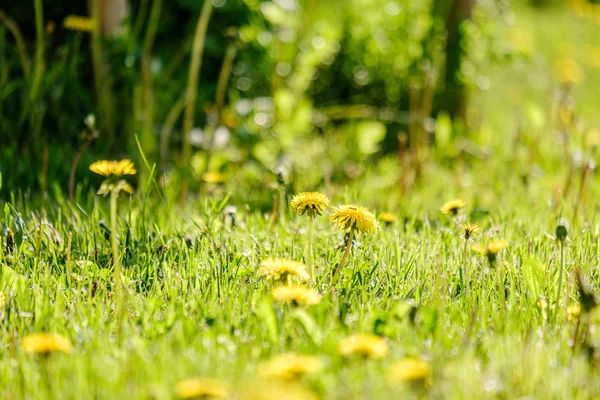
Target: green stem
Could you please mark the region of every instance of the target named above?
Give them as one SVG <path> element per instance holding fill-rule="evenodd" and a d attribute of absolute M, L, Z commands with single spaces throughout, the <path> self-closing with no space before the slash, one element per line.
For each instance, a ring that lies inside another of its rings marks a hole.
<path fill-rule="evenodd" d="M 464 288 L 466 297 L 470 296 L 470 284 L 469 267 L 468 244 L 468 240 L 465 240 L 464 249 L 463 248 L 464 258 L 464 279 L 461 283 L 461 288 Z M 463 279 L 463 275 L 461 272 L 461 280 Z"/>
<path fill-rule="evenodd" d="M 123 313 L 123 291 L 121 275 L 121 266 L 119 254 L 119 249 L 117 228 L 118 192 L 112 190 L 110 200 L 111 230 L 111 239 L 113 263 L 113 269 L 115 285 L 115 294 L 117 303 L 116 312 L 118 327 L 118 336 L 120 337 Z"/>
<path fill-rule="evenodd" d="M 307 260 L 308 268 L 310 276 L 310 278 L 314 283 L 314 270 L 312 250 L 313 223 L 314 219 L 313 217 L 309 217 L 308 237 L 307 240 L 308 241 L 307 246 Z"/>
<path fill-rule="evenodd" d="M 555 320 L 558 321 L 558 318 L 560 306 L 560 300 L 562 291 L 562 287 L 564 271 L 564 244 L 562 240 L 560 243 L 560 256 L 561 260 L 560 263 L 559 280 L 558 284 L 554 314 Z"/>
<path fill-rule="evenodd" d="M 349 233 L 346 245 L 346 248 L 341 260 L 334 274 L 334 281 L 333 283 L 335 284 L 339 278 L 339 275 L 345 265 L 349 255 L 352 245 L 355 230 L 351 229 Z"/>

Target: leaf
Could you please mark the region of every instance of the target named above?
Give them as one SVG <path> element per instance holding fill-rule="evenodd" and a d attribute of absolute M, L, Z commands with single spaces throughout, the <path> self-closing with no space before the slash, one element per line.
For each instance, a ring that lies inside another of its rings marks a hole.
<path fill-rule="evenodd" d="M 270 341 L 274 344 L 278 342 L 279 338 L 279 333 L 277 317 L 270 297 L 266 296 L 260 301 L 256 310 L 256 315 L 260 318 L 264 325 L 267 329 L 269 336 Z"/>
<path fill-rule="evenodd" d="M 522 267 L 522 271 L 529 293 L 534 301 L 538 300 L 543 291 L 544 283 L 545 271 L 545 267 L 543 263 L 538 260 L 534 257 L 530 255 L 524 260 Z"/>
<path fill-rule="evenodd" d="M 358 146 L 360 151 L 365 154 L 374 154 L 378 149 L 378 144 L 385 138 L 386 132 L 386 128 L 383 123 L 376 121 L 365 121 L 357 124 L 356 129 L 358 136 Z"/>

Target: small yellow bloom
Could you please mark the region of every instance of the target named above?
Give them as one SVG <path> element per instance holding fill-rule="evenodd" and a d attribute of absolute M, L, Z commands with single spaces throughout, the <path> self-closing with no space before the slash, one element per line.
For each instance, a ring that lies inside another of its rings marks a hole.
<path fill-rule="evenodd" d="M 386 341 L 382 337 L 370 334 L 357 334 L 349 337 L 341 341 L 338 348 L 340 354 L 344 356 L 361 355 L 367 358 L 383 358 L 388 353 L 389 347 Z"/>
<path fill-rule="evenodd" d="M 571 59 L 562 59 L 557 61 L 555 67 L 556 74 L 559 80 L 563 84 L 576 84 L 582 81 L 583 77 L 583 72 L 580 66 L 575 60 Z"/>
<path fill-rule="evenodd" d="M 49 333 L 34 333 L 36 334 L 31 334 L 22 339 L 21 348 L 27 353 L 42 354 L 47 355 L 54 352 L 70 353 L 72 350 L 72 346 L 70 340 L 62 335 Z"/>
<path fill-rule="evenodd" d="M 240 398 L 244 400 L 318 400 L 319 397 L 309 390 L 297 383 L 287 382 L 276 380 L 265 381 L 261 380 L 242 390 Z"/>
<path fill-rule="evenodd" d="M 294 305 L 304 305 L 306 306 L 319 304 L 321 300 L 321 296 L 315 291 L 311 289 L 300 286 L 291 286 L 280 286 L 273 289 L 271 294 L 274 300 L 285 303 L 290 303 Z"/>
<path fill-rule="evenodd" d="M 220 172 L 207 172 L 203 173 L 202 178 L 205 182 L 209 183 L 218 184 L 222 184 L 226 182 L 228 177 L 224 174 Z"/>
<path fill-rule="evenodd" d="M 301 215 L 307 214 L 309 217 L 313 218 L 318 215 L 322 215 L 323 211 L 329 207 L 330 202 L 325 194 L 318 192 L 301 192 L 294 196 L 291 201 L 291 205 L 295 212 Z"/>
<path fill-rule="evenodd" d="M 229 396 L 229 391 L 226 385 L 221 381 L 217 379 L 199 377 L 197 378 L 191 378 L 183 380 L 177 383 L 175 390 L 177 397 L 184 399 L 198 399 L 221 398 L 225 398 Z"/>
<path fill-rule="evenodd" d="M 298 277 L 301 279 L 309 279 L 309 275 L 307 271 L 307 267 L 302 263 L 297 261 L 277 258 L 269 258 L 262 261 L 259 271 L 260 274 L 268 279 L 279 280 L 285 280 L 294 277 Z"/>
<path fill-rule="evenodd" d="M 123 159 L 125 160 L 113 161 L 103 160 L 92 163 L 89 168 L 94 173 L 101 175 L 105 177 L 115 176 L 119 177 L 125 175 L 135 175 L 137 172 L 134 165 L 132 161 L 128 159 Z"/>
<path fill-rule="evenodd" d="M 260 371 L 260 375 L 265 378 L 275 378 L 283 380 L 295 380 L 305 375 L 317 372 L 322 369 L 322 362 L 315 356 L 305 355 L 301 355 L 290 353 L 280 354 L 261 366 Z"/>
<path fill-rule="evenodd" d="M 496 240 L 491 242 L 486 246 L 476 245 L 472 246 L 473 250 L 487 257 L 491 265 L 495 262 L 497 254 L 502 250 L 508 247 L 509 245 L 508 241 L 504 240 Z"/>
<path fill-rule="evenodd" d="M 455 199 L 444 203 L 440 210 L 442 213 L 447 214 L 452 213 L 450 214 L 456 215 L 460 209 L 464 207 L 466 204 L 465 200 L 459 199 Z"/>
<path fill-rule="evenodd" d="M 0 291 L 0 309 L 6 306 L 7 303 L 7 299 L 5 293 Z"/>
<path fill-rule="evenodd" d="M 397 218 L 395 214 L 390 212 L 383 212 L 379 214 L 379 219 L 388 225 L 389 225 L 396 221 Z"/>
<path fill-rule="evenodd" d="M 418 383 L 431 384 L 432 378 L 432 368 L 430 363 L 421 359 L 407 358 L 396 362 L 391 366 L 387 373 L 387 378 L 390 383 L 398 384 L 401 383 Z"/>
<path fill-rule="evenodd" d="M 570 321 L 576 321 L 579 319 L 581 312 L 581 305 L 578 303 L 570 305 L 567 309 L 567 320 Z"/>
<path fill-rule="evenodd" d="M 64 19 L 63 24 L 64 27 L 69 30 L 79 31 L 86 32 L 90 32 L 94 31 L 95 23 L 94 19 L 88 17 L 73 15 L 69 15 Z"/>
<path fill-rule="evenodd" d="M 480 229 L 477 223 L 473 223 L 475 224 L 463 224 L 462 223 L 461 228 L 463 232 L 463 236 L 462 234 L 463 239 L 467 241 L 471 239 L 473 234 L 479 231 Z"/>
<path fill-rule="evenodd" d="M 374 233 L 378 230 L 379 225 L 374 214 L 372 213 L 365 207 L 356 205 L 345 205 L 338 207 L 334 207 L 334 212 L 329 217 L 331 222 L 335 224 L 337 228 L 343 231 L 348 232 L 355 229 L 364 233 Z"/>

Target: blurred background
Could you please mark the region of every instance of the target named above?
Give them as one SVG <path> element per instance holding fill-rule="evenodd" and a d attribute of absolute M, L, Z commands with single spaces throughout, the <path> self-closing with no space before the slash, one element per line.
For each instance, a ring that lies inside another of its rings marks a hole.
<path fill-rule="evenodd" d="M 427 184 L 427 179 L 455 179 L 457 186 L 470 184 L 464 170 L 489 167 L 491 171 L 514 170 L 522 183 L 564 167 L 592 169 L 600 136 L 600 2 L 593 0 L 552 1 L 458 0 L 211 0 L 91 0 L 85 3 L 66 0 L 0 1 L 0 167 L 3 183 L 2 197 L 46 193 L 75 199 L 98 186 L 87 167 L 97 159 L 133 158 L 140 169 L 138 180 L 156 176 L 176 199 L 199 193 L 227 192 L 239 200 L 268 210 L 273 194 L 261 188 L 304 190 L 364 181 L 372 193 L 394 190 L 399 200 L 416 185 Z"/>

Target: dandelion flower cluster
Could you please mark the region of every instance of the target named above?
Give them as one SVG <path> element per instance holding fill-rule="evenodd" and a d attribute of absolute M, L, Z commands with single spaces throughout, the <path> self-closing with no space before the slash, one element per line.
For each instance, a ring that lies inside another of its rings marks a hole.
<path fill-rule="evenodd" d="M 386 341 L 382 337 L 370 334 L 357 334 L 349 337 L 341 341 L 338 349 L 340 354 L 344 356 L 360 355 L 366 358 L 383 358 L 388 353 L 389 347 Z"/>
<path fill-rule="evenodd" d="M 305 375 L 317 372 L 322 369 L 322 363 L 316 356 L 304 355 L 289 353 L 279 355 L 262 365 L 260 371 L 260 375 L 265 378 L 274 378 L 284 380 L 295 380 Z"/>
<path fill-rule="evenodd" d="M 175 388 L 175 393 L 179 398 L 184 399 L 211 398 L 225 398 L 229 396 L 229 391 L 226 385 L 221 381 L 217 379 L 200 377 L 196 378 L 190 378 L 178 382 Z"/>
<path fill-rule="evenodd" d="M 339 207 L 335 207 L 333 212 L 330 216 L 330 221 L 335 224 L 337 228 L 343 231 L 348 232 L 355 230 L 365 233 L 374 233 L 378 230 L 379 225 L 374 214 L 372 213 L 365 207 L 356 205 L 344 205 Z"/>
<path fill-rule="evenodd" d="M 70 340 L 62 335 L 50 333 L 35 333 L 27 336 L 22 340 L 21 345 L 22 349 L 27 353 L 47 355 L 54 352 L 70 353 L 72 350 L 72 346 Z"/>
<path fill-rule="evenodd" d="M 325 194 L 318 192 L 301 192 L 294 196 L 291 201 L 291 205 L 295 212 L 301 215 L 305 214 L 312 218 L 316 217 L 318 215 L 322 215 L 323 211 L 329 207 L 330 201 Z"/>
<path fill-rule="evenodd" d="M 456 215 L 460 209 L 464 207 L 466 204 L 465 200 L 459 199 L 454 199 L 443 204 L 440 210 L 443 214 L 449 214 Z"/>
<path fill-rule="evenodd" d="M 271 294 L 274 300 L 285 303 L 290 303 L 294 305 L 302 305 L 306 306 L 319 304 L 321 300 L 321 296 L 316 291 L 300 286 L 281 286 L 274 289 Z"/>
<path fill-rule="evenodd" d="M 398 384 L 403 383 L 420 383 L 431 384 L 432 378 L 432 368 L 430 363 L 421 359 L 407 358 L 396 362 L 391 366 L 387 373 L 387 378 L 390 383 Z"/>

